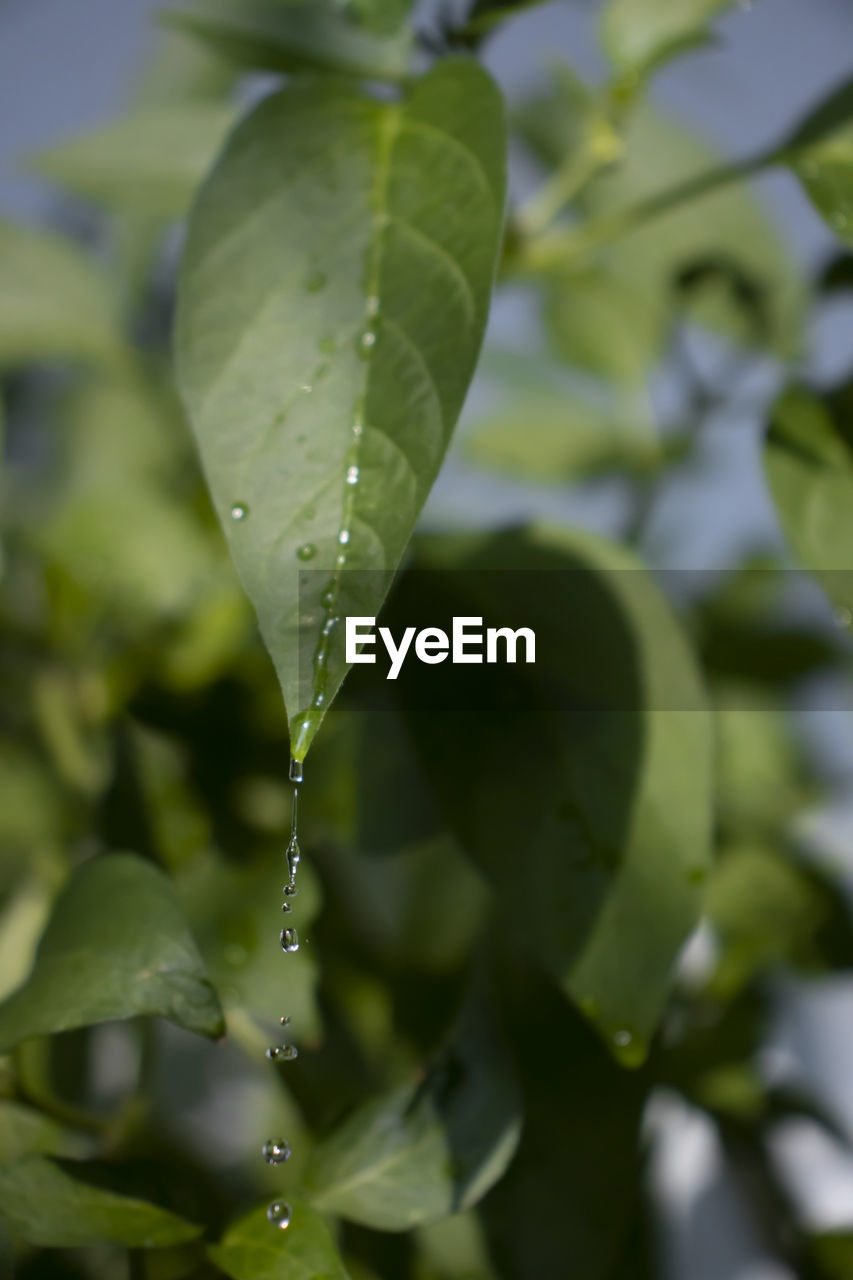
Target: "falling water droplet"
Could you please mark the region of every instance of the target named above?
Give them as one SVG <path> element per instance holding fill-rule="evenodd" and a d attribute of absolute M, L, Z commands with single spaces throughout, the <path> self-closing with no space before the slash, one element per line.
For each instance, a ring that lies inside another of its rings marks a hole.
<path fill-rule="evenodd" d="M 298 1051 L 295 1046 L 287 1045 L 270 1046 L 266 1051 L 266 1056 L 269 1060 L 274 1062 L 283 1061 L 294 1061 L 298 1056 Z"/>
<path fill-rule="evenodd" d="M 292 1211 L 290 1206 L 284 1202 L 276 1200 L 271 1203 L 267 1210 L 267 1216 L 270 1223 L 282 1230 L 286 1229 L 290 1226 L 292 1215 Z"/>
<path fill-rule="evenodd" d="M 285 901 L 281 905 L 281 909 L 283 913 L 290 913 L 293 909 L 290 903 Z"/>
<path fill-rule="evenodd" d="M 283 890 L 285 896 L 290 897 L 295 897 L 298 893 L 298 889 L 295 884 L 286 884 Z"/>
<path fill-rule="evenodd" d="M 353 486 L 359 483 L 359 466 L 353 465 L 348 468 L 346 475 L 346 484 Z"/>
<path fill-rule="evenodd" d="M 315 545 L 311 543 L 304 543 L 296 551 L 297 558 L 302 561 L 309 561 L 316 555 L 317 549 Z"/>
<path fill-rule="evenodd" d="M 326 276 L 318 270 L 314 270 L 305 277 L 304 284 L 304 288 L 309 292 L 318 292 L 323 289 L 326 283 Z"/>
<path fill-rule="evenodd" d="M 230 510 L 230 515 L 233 520 L 239 522 L 244 520 L 248 514 L 248 507 L 242 503 L 235 503 Z"/>
<path fill-rule="evenodd" d="M 291 1150 L 288 1143 L 282 1139 L 270 1139 L 262 1146 L 262 1155 L 267 1164 L 276 1165 L 283 1163 L 289 1159 L 291 1154 Z"/>
<path fill-rule="evenodd" d="M 280 939 L 282 950 L 288 953 L 298 952 L 299 946 L 298 932 L 293 927 L 287 927 L 281 931 Z"/>

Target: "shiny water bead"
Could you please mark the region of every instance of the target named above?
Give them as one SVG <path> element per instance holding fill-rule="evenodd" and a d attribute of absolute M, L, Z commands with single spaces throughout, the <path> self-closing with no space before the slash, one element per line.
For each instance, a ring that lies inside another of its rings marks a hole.
<path fill-rule="evenodd" d="M 298 932 L 293 928 L 286 928 L 281 931 L 280 939 L 282 950 L 288 953 L 298 952 L 299 946 Z"/>
<path fill-rule="evenodd" d="M 358 484 L 359 478 L 359 466 L 353 465 L 348 468 L 346 475 L 346 484 L 352 486 Z"/>
<path fill-rule="evenodd" d="M 235 503 L 230 510 L 230 515 L 233 520 L 239 522 L 245 519 L 248 514 L 248 507 L 242 503 Z"/>
<path fill-rule="evenodd" d="M 290 1015 L 284 1015 L 279 1018 L 279 1023 L 283 1026 L 288 1026 L 291 1021 Z"/>
<path fill-rule="evenodd" d="M 303 561 L 308 561 L 314 558 L 317 552 L 316 546 L 312 543 L 304 543 L 297 548 L 296 555 L 299 560 Z"/>
<path fill-rule="evenodd" d="M 291 904 L 286 901 L 281 904 L 281 908 L 282 912 L 286 914 L 292 912 L 293 909 Z"/>
<path fill-rule="evenodd" d="M 295 884 L 291 883 L 285 885 L 283 889 L 284 895 L 288 897 L 295 897 L 298 893 L 298 889 Z"/>
<path fill-rule="evenodd" d="M 283 1163 L 289 1159 L 291 1154 L 291 1150 L 288 1143 L 282 1139 L 270 1139 L 262 1146 L 262 1154 L 265 1161 L 271 1165 L 277 1165 Z"/>
<path fill-rule="evenodd" d="M 295 1061 L 298 1056 L 298 1051 L 296 1047 L 289 1045 L 278 1045 L 276 1046 L 270 1046 L 266 1051 L 266 1056 L 268 1060 L 275 1062 Z"/>
<path fill-rule="evenodd" d="M 284 1202 L 276 1200 L 271 1203 L 267 1210 L 267 1217 L 271 1224 L 280 1229 L 287 1229 L 290 1225 L 292 1217 L 292 1211 L 290 1205 Z"/>

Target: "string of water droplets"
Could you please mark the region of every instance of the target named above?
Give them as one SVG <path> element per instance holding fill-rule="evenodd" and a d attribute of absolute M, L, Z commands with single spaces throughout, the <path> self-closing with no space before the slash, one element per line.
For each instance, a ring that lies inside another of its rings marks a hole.
<path fill-rule="evenodd" d="M 293 788 L 290 836 L 285 855 L 287 870 L 287 882 L 283 887 L 282 913 L 289 915 L 292 910 L 292 899 L 297 895 L 296 876 L 301 854 L 298 838 L 298 811 L 299 787 L 303 778 L 301 763 L 291 759 L 289 775 Z M 290 1158 L 291 1152 L 289 1144 L 281 1138 L 270 1138 L 264 1144 L 262 1150 L 263 1157 L 267 1164 L 275 1166 L 282 1164 Z M 277 1228 L 284 1230 L 289 1227 L 292 1217 L 292 1208 L 285 1200 L 276 1199 L 269 1204 L 267 1211 L 268 1220 Z M 268 1047 L 265 1055 L 273 1063 L 293 1061 L 299 1056 L 296 1047 L 285 1042 Z M 280 941 L 284 953 L 294 953 L 299 950 L 298 930 L 286 924 L 281 930 Z M 278 1020 L 283 1029 L 290 1024 L 290 1015 L 284 1015 Z"/>

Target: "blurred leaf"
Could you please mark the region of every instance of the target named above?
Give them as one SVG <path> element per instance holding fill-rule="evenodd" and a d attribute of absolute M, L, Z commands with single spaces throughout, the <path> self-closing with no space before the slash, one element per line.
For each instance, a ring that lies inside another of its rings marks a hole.
<path fill-rule="evenodd" d="M 453 33 L 457 37 L 468 38 L 484 36 L 509 19 L 521 15 L 528 10 L 539 7 L 546 0 L 492 0 L 474 0 L 466 21 L 463 27 Z"/>
<path fill-rule="evenodd" d="M 195 207 L 183 271 L 177 341 L 179 371 L 219 513 L 281 681 L 292 728 L 292 754 L 302 759 L 346 671 L 341 632 L 332 621 L 338 613 L 376 613 L 443 457 L 473 370 L 484 327 L 502 220 L 505 146 L 500 95 L 485 73 L 469 60 L 447 60 L 431 71 L 401 105 L 365 98 L 339 83 L 295 84 L 265 101 L 236 132 Z M 347 209 L 347 235 L 340 234 L 340 208 Z M 352 577 L 343 567 L 374 570 Z"/>
<path fill-rule="evenodd" d="M 839 662 L 839 646 L 814 626 L 785 615 L 785 594 L 791 576 L 779 561 L 755 559 L 725 577 L 716 591 L 696 609 L 697 643 L 704 669 L 727 682 L 773 688 L 784 687 Z M 745 698 L 750 696 L 745 690 L 740 691 Z"/>
<path fill-rule="evenodd" d="M 419 1085 L 404 1087 L 364 1105 L 314 1149 L 305 1177 L 315 1207 L 383 1231 L 402 1231 L 474 1205 L 502 1175 L 517 1145 L 521 1121 L 515 1079 L 492 1012 L 478 993 L 470 996 L 448 1043 Z"/>
<path fill-rule="evenodd" d="M 37 171 L 84 198 L 116 211 L 168 219 L 183 216 L 196 188 L 212 164 L 236 115 L 233 109 L 217 102 L 195 102 L 141 109 L 97 131 L 40 152 L 31 159 Z"/>
<path fill-rule="evenodd" d="M 828 1230 L 813 1235 L 809 1242 L 809 1252 L 818 1270 L 821 1280 L 847 1280 L 853 1271 L 853 1232 L 842 1230 Z"/>
<path fill-rule="evenodd" d="M 620 71 L 646 73 L 675 53 L 707 41 L 711 22 L 732 4 L 734 0 L 607 0 L 602 16 L 602 38 L 607 54 Z"/>
<path fill-rule="evenodd" d="M 585 1280 L 611 1280 L 641 1197 L 640 1119 L 650 1083 L 642 1073 L 624 1073 L 609 1058 L 596 1037 L 548 979 L 520 964 L 511 937 L 500 983 L 505 1019 L 521 1076 L 525 1121 L 520 1147 L 507 1172 L 480 1206 L 495 1272 L 503 1280 L 542 1280 L 569 1274 Z M 641 1257 L 634 1253 L 626 1276 L 643 1277 Z"/>
<path fill-rule="evenodd" d="M 664 461 L 664 453 L 659 442 L 645 424 L 620 423 L 591 404 L 585 404 L 578 398 L 547 399 L 544 395 L 537 399 L 521 401 L 475 423 L 463 439 L 463 450 L 473 462 L 498 472 L 534 482 L 563 485 L 613 471 L 626 471 L 633 474 L 654 474 Z"/>
<path fill-rule="evenodd" d="M 764 452 L 765 469 L 781 526 L 797 562 L 817 578 L 835 605 L 853 610 L 853 576 L 849 570 L 853 562 L 853 451 L 850 446 L 850 424 L 836 419 L 831 405 L 805 389 L 797 388 L 787 391 L 774 406 Z"/>
<path fill-rule="evenodd" d="M 793 170 L 801 180 L 814 205 L 831 227 L 849 243 L 853 243 L 853 118 L 849 123 L 824 141 L 804 149 L 791 162 Z"/>
<path fill-rule="evenodd" d="M 820 276 L 819 283 L 820 291 L 827 295 L 849 292 L 853 289 L 853 254 L 845 252 L 833 257 L 826 265 Z"/>
<path fill-rule="evenodd" d="M 758 973 L 783 962 L 809 968 L 819 967 L 820 955 L 817 936 L 830 914 L 829 897 L 807 873 L 769 848 L 745 844 L 726 850 L 709 883 L 706 898 L 707 915 L 720 940 L 720 956 L 711 983 L 712 993 L 727 1001 Z"/>
<path fill-rule="evenodd" d="M 794 728 L 789 713 L 781 707 L 768 706 L 766 699 L 747 687 L 727 685 L 716 691 L 715 706 L 718 739 L 717 774 L 719 820 L 725 830 L 739 835 L 778 832 L 808 797 L 802 762 L 795 747 Z"/>
<path fill-rule="evenodd" d="M 192 1031 L 216 1038 L 224 1033 L 221 1009 L 168 879 L 152 865 L 130 854 L 112 854 L 94 858 L 77 869 L 57 901 L 37 951 L 34 969 L 24 985 L 0 1005 L 0 1048 L 7 1049 L 25 1039 L 100 1022 L 146 1014 L 163 1016 Z"/>
<path fill-rule="evenodd" d="M 549 169 L 555 169 L 577 154 L 585 142 L 597 105 L 594 93 L 578 76 L 570 66 L 558 62 L 550 68 L 550 81 L 545 89 L 522 101 L 513 111 L 512 120 L 534 155 Z"/>
<path fill-rule="evenodd" d="M 532 628 L 537 638 L 536 666 L 440 668 L 440 689 L 428 682 L 434 669 L 413 664 L 397 680 L 420 744 L 422 759 L 456 835 L 505 903 L 503 924 L 531 947 L 604 1035 L 616 1055 L 629 1066 L 641 1062 L 668 994 L 674 957 L 698 917 L 699 891 L 709 858 L 711 727 L 699 678 L 680 630 L 653 582 L 629 553 L 590 536 L 548 529 L 427 542 L 420 564 L 430 571 L 403 582 L 391 605 L 409 625 L 422 617 L 435 627 L 452 616 L 482 616 L 486 625 Z"/>
<path fill-rule="evenodd" d="M 79 360 L 106 366 L 120 365 L 127 357 L 121 334 L 122 324 L 118 301 L 105 274 L 71 242 L 49 234 L 0 221 L 0 275 L 4 281 L 0 303 L 0 369 L 55 360 Z"/>
<path fill-rule="evenodd" d="M 380 34 L 375 21 L 361 26 L 333 0 L 204 0 L 191 0 L 186 5 L 163 12 L 163 20 L 202 39 L 238 65 L 287 72 L 310 70 L 336 71 L 379 79 L 402 80 L 407 74 L 410 55 L 410 39 L 407 32 Z"/>
<path fill-rule="evenodd" d="M 484 1232 L 477 1212 L 467 1211 L 418 1228 L 415 1234 L 418 1253 L 413 1280 L 494 1280 L 495 1273 L 489 1262 Z"/>
<path fill-rule="evenodd" d="M 287 1230 L 275 1230 L 268 1220 L 265 1207 L 252 1211 L 228 1229 L 220 1244 L 209 1247 L 209 1256 L 218 1268 L 233 1280 L 310 1280 L 348 1280 L 348 1273 L 338 1254 L 334 1241 L 322 1217 L 307 1206 L 294 1201 L 291 1225 Z"/>
<path fill-rule="evenodd" d="M 140 1200 L 128 1198 L 79 1181 L 50 1161 L 38 1156 L 0 1168 L 0 1216 L 12 1234 L 32 1244 L 51 1248 L 74 1247 L 112 1242 L 134 1248 L 159 1248 L 196 1238 L 201 1230 L 171 1212 Z"/>
<path fill-rule="evenodd" d="M 752 300 L 757 294 L 767 322 L 766 340 L 785 358 L 800 346 L 803 288 L 789 255 L 768 215 L 744 183 L 695 198 L 632 230 L 619 241 L 601 250 L 600 261 L 652 314 L 663 305 L 691 303 L 690 314 L 696 321 L 735 339 L 754 343 L 757 336 L 752 325 L 744 326 L 743 303 L 729 290 L 702 290 L 693 298 L 674 294 L 674 286 L 696 262 L 724 261 L 751 282 Z M 612 211 L 628 209 L 709 169 L 717 160 L 706 144 L 645 105 L 636 110 L 627 128 L 624 162 L 594 180 L 582 193 L 581 202 L 586 213 L 595 219 Z"/>
<path fill-rule="evenodd" d="M 56 577 L 55 613 L 59 621 L 66 609 L 92 617 L 103 625 L 138 631 L 141 625 L 188 614 L 204 595 L 223 581 L 223 555 L 194 513 L 182 488 L 192 470 L 182 456 L 189 444 L 175 406 L 140 379 L 90 381 L 78 386 L 68 400 L 61 444 L 63 467 L 53 486 L 47 511 L 40 511 L 29 532 Z"/>
<path fill-rule="evenodd" d="M 215 854 L 193 860 L 178 882 L 180 896 L 211 973 L 227 1008 L 233 1006 L 249 1013 L 269 1044 L 269 1035 L 280 1036 L 279 1015 L 289 1014 L 297 1040 L 317 1038 L 321 1030 L 316 1004 L 317 964 L 305 943 L 320 908 L 320 895 L 316 880 L 309 866 L 300 867 L 299 896 L 294 901 L 294 913 L 285 921 L 279 909 L 283 882 L 287 879 L 284 858 L 280 852 L 247 864 L 227 863 Z M 278 938 L 283 924 L 297 925 L 302 946 L 284 959 Z"/>
<path fill-rule="evenodd" d="M 68 1129 L 50 1117 L 25 1104 L 8 1099 L 2 1098 L 0 1102 L 0 1165 L 10 1164 L 32 1155 L 48 1155 L 82 1157 L 89 1153 L 91 1142 L 87 1135 Z"/>
<path fill-rule="evenodd" d="M 567 363 L 607 381 L 630 385 L 642 384 L 652 372 L 664 349 L 666 310 L 666 297 L 651 300 L 638 293 L 620 277 L 600 268 L 552 277 L 547 293 L 545 314 L 548 331 L 556 351 Z"/>

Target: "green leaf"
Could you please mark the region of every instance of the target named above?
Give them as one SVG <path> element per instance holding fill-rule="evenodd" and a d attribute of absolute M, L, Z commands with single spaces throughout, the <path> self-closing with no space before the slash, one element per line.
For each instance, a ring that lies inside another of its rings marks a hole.
<path fill-rule="evenodd" d="M 644 296 L 618 276 L 601 269 L 590 269 L 579 272 L 568 272 L 552 279 L 547 292 L 545 317 L 555 351 L 568 363 L 605 380 L 630 386 L 642 385 L 652 372 L 663 351 L 666 333 L 666 297 L 651 299 Z"/>
<path fill-rule="evenodd" d="M 606 53 L 621 72 L 647 72 L 678 51 L 707 41 L 709 24 L 732 4 L 734 0 L 608 0 L 602 15 L 602 38 Z"/>
<path fill-rule="evenodd" d="M 466 38 L 479 37 L 487 35 L 502 23 L 514 17 L 520 16 L 528 10 L 538 7 L 546 1 L 544 0 L 475 0 L 465 24 L 456 34 Z"/>
<path fill-rule="evenodd" d="M 292 725 L 292 753 L 302 759 L 346 670 L 341 630 L 333 620 L 343 613 L 376 614 L 443 458 L 473 371 L 484 328 L 502 225 L 505 155 L 502 99 L 489 77 L 471 61 L 453 58 L 440 63 L 399 103 L 368 98 L 340 83 L 295 84 L 266 101 L 238 128 L 202 193 L 192 218 L 180 292 L 177 344 L 179 374 L 218 512 L 278 673 Z M 342 568 L 374 571 L 352 576 Z"/>
<path fill-rule="evenodd" d="M 177 404 L 138 378 L 102 378 L 80 383 L 65 402 L 59 447 L 62 465 L 48 498 L 27 533 L 52 571 L 55 617 L 64 617 L 60 604 L 92 615 L 98 630 L 125 630 L 137 638 L 140 627 L 183 617 L 198 607 L 205 595 L 233 578 L 224 553 L 205 529 L 183 492 L 187 477 L 193 477 L 191 447 Z"/>
<path fill-rule="evenodd" d="M 170 219 L 182 217 L 195 190 L 213 162 L 235 117 L 232 107 L 215 102 L 200 101 L 144 109 L 120 119 L 102 129 L 38 153 L 30 160 L 33 168 L 82 197 L 120 212 Z"/>
<path fill-rule="evenodd" d="M 521 1080 L 525 1119 L 521 1142 L 512 1164 L 479 1209 L 491 1255 L 501 1280 L 541 1280 L 572 1275 L 580 1280 L 614 1280 L 615 1264 L 626 1249 L 626 1236 L 642 1197 L 640 1122 L 650 1083 L 645 1073 L 622 1072 L 609 1058 L 595 1035 L 545 976 L 524 962 L 517 947 L 504 957 L 501 988 L 504 1017 Z M 634 1251 L 625 1275 L 635 1280 L 645 1277 L 641 1255 Z"/>
<path fill-rule="evenodd" d="M 781 525 L 796 560 L 817 578 L 834 604 L 844 609 L 853 609 L 853 579 L 849 571 L 853 561 L 853 450 L 829 403 L 801 388 L 787 391 L 774 407 L 764 449 L 765 470 Z"/>
<path fill-rule="evenodd" d="M 146 1202 L 119 1195 L 79 1181 L 47 1159 L 35 1156 L 0 1169 L 0 1216 L 11 1233 L 34 1245 L 52 1248 L 102 1245 L 107 1242 L 134 1248 L 160 1248 L 194 1239 L 202 1229 L 166 1210 Z"/>
<path fill-rule="evenodd" d="M 0 305 L 0 369 L 46 361 L 73 360 L 111 366 L 124 362 L 126 352 L 121 337 L 121 319 L 118 303 L 104 274 L 70 242 L 56 236 L 0 221 L 0 275 L 4 281 Z"/>
<path fill-rule="evenodd" d="M 580 398 L 551 399 L 544 396 L 519 402 L 474 423 L 464 438 L 463 449 L 472 461 L 500 473 L 535 482 L 562 485 L 616 470 L 652 475 L 661 465 L 665 457 L 661 446 L 652 433 L 638 426 L 618 422 L 595 405 L 583 403 Z"/>
<path fill-rule="evenodd" d="M 365 1104 L 314 1150 L 305 1173 L 315 1207 L 383 1231 L 403 1231 L 474 1205 L 502 1175 L 512 1157 L 520 1132 L 519 1101 L 515 1079 L 493 1013 L 480 994 L 470 996 L 449 1044 L 418 1085 L 401 1087 L 392 1094 Z"/>
<path fill-rule="evenodd" d="M 55 1120 L 32 1107 L 3 1097 L 0 1101 L 0 1165 L 10 1164 L 32 1155 L 52 1155 L 74 1157 L 81 1157 L 88 1154 L 92 1144 L 87 1135 L 68 1129 Z"/>
<path fill-rule="evenodd" d="M 778 157 L 789 162 L 816 207 L 832 228 L 848 242 L 853 242 L 853 81 L 847 81 L 806 118 L 782 147 Z"/>
<path fill-rule="evenodd" d="M 698 264 L 723 263 L 750 282 L 753 293 L 759 296 L 767 327 L 765 341 L 786 358 L 799 348 L 802 324 L 802 283 L 772 222 L 747 185 L 740 183 L 690 199 L 642 225 L 627 229 L 622 239 L 601 250 L 599 261 L 653 318 L 669 305 L 691 303 L 689 315 L 699 323 L 751 346 L 757 340 L 752 323 L 745 333 L 743 304 L 731 289 L 702 289 L 695 298 L 676 295 L 674 286 Z M 598 177 L 583 191 L 580 202 L 592 221 L 638 206 L 666 191 L 674 190 L 720 163 L 712 150 L 701 140 L 644 104 L 633 114 L 626 133 L 624 161 Z"/>
<path fill-rule="evenodd" d="M 372 21 L 361 26 L 331 0 L 195 0 L 187 5 L 165 11 L 164 21 L 197 36 L 240 66 L 287 72 L 310 70 L 334 71 L 378 79 L 401 80 L 407 75 L 411 49 L 409 33 L 379 34 Z"/>
<path fill-rule="evenodd" d="M 308 1206 L 295 1201 L 292 1205 L 292 1219 L 288 1230 L 275 1230 L 268 1221 L 265 1207 L 258 1208 L 245 1216 L 228 1229 L 220 1244 L 210 1247 L 208 1253 L 214 1264 L 232 1280 L 319 1280 L 348 1280 L 348 1275 L 328 1228 L 322 1217 Z"/>
<path fill-rule="evenodd" d="M 711 723 L 693 658 L 663 597 L 632 555 L 591 536 L 545 529 L 480 538 L 429 541 L 408 593 L 405 578 L 391 603 L 401 619 L 449 626 L 449 615 L 482 617 L 486 626 L 533 628 L 537 645 L 535 666 L 441 668 L 441 688 L 429 684 L 431 668 L 405 667 L 398 683 L 419 742 L 422 760 L 459 840 L 495 888 L 506 917 L 502 925 L 536 953 L 628 1066 L 641 1061 L 667 998 L 674 958 L 699 916 L 699 887 L 710 858 Z"/>
<path fill-rule="evenodd" d="M 145 1014 L 163 1016 L 194 1032 L 213 1037 L 222 1036 L 224 1027 L 220 1006 L 168 879 L 151 864 L 131 854 L 112 854 L 94 858 L 77 869 L 57 901 L 37 951 L 33 971 L 23 986 L 0 1005 L 0 1049 L 5 1050 L 26 1039 L 91 1024 Z"/>

